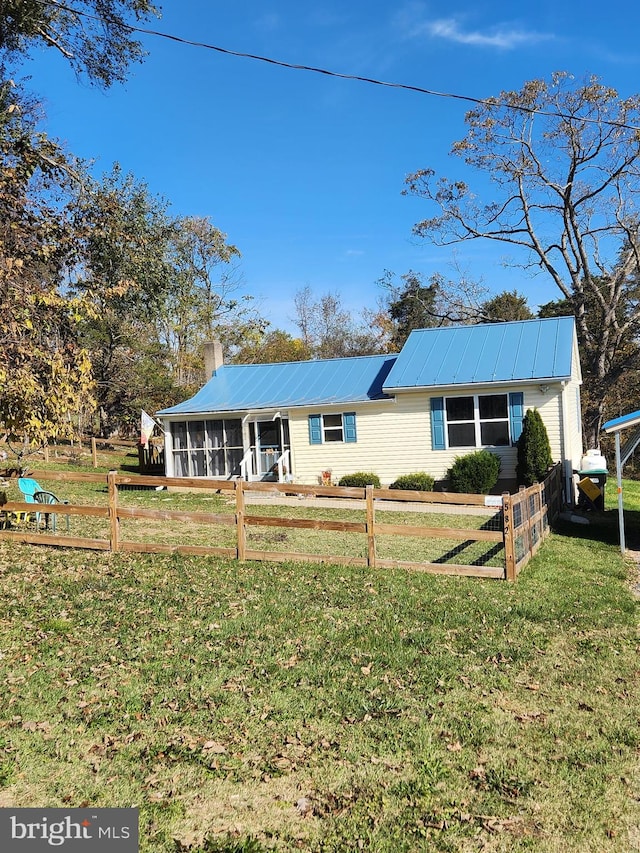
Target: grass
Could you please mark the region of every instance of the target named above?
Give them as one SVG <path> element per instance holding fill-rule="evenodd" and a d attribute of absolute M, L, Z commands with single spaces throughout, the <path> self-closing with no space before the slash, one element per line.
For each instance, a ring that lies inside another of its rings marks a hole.
<path fill-rule="evenodd" d="M 0 806 L 139 806 L 142 851 L 209 853 L 280 851 L 509 851 L 621 853 L 639 849 L 637 756 L 640 743 L 637 658 L 637 603 L 630 590 L 631 566 L 617 551 L 615 512 L 607 512 L 588 527 L 568 526 L 554 533 L 514 584 L 327 565 L 249 563 L 173 556 L 108 555 L 0 543 L 0 680 Z"/>
<path fill-rule="evenodd" d="M 142 507 L 151 509 L 211 512 L 226 515 L 231 523 L 203 523 L 168 520 L 124 519 L 120 522 L 121 540 L 129 542 L 151 542 L 168 545 L 202 545 L 234 549 L 237 539 L 234 523 L 235 501 L 234 493 L 159 491 L 146 487 L 137 488 L 133 485 L 119 488 L 118 501 L 122 507 Z M 504 567 L 503 543 L 464 541 L 458 539 L 407 537 L 377 535 L 377 554 L 382 559 Z M 250 525 L 247 529 L 247 549 L 290 554 L 311 554 L 323 556 L 367 558 L 367 540 L 363 533 L 284 528 Z M 424 512 L 391 512 L 378 509 L 376 515 L 377 522 L 398 525 L 422 525 L 434 528 L 500 529 L 500 519 L 495 515 L 430 513 L 428 505 Z M 365 510 L 318 508 L 303 500 L 296 506 L 285 505 L 276 498 L 267 505 L 247 505 L 246 515 L 362 522 L 366 520 Z M 74 504 L 106 506 L 108 498 L 106 483 L 59 482 L 47 479 L 40 471 L 59 468 L 59 463 L 34 464 L 41 487 Z M 107 519 L 71 516 L 68 534 L 105 540 L 109 539 L 109 523 Z M 10 500 L 20 500 L 20 492 L 13 482 L 7 491 Z M 130 468 L 135 460 L 129 455 L 117 458 L 121 467 Z M 63 535 L 67 532 L 66 521 L 59 515 L 56 533 Z M 72 470 L 93 471 L 85 459 L 85 464 L 74 465 Z M 103 454 L 103 474 L 111 467 Z"/>

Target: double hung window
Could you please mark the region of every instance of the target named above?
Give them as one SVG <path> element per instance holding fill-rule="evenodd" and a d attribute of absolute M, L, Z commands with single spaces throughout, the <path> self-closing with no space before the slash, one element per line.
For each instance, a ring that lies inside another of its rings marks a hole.
<path fill-rule="evenodd" d="M 356 416 L 355 412 L 343 413 L 319 414 L 309 416 L 309 440 L 311 444 L 319 444 L 339 442 L 357 442 L 356 427 Z"/>
<path fill-rule="evenodd" d="M 523 396 L 520 391 L 508 394 L 480 394 L 439 398 L 432 398 L 431 407 L 433 449 L 458 448 L 468 447 L 472 448 L 508 446 L 516 442 L 521 430 L 521 422 L 523 410 Z"/>
<path fill-rule="evenodd" d="M 503 446 L 510 444 L 508 401 L 507 394 L 492 394 L 445 398 L 448 442 L 449 447 L 470 447 Z"/>

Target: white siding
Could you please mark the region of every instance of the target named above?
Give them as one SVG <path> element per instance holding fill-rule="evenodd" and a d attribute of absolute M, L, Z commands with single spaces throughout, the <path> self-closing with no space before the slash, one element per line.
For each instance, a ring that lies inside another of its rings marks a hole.
<path fill-rule="evenodd" d="M 557 463 L 562 457 L 562 450 L 563 442 L 562 433 L 563 429 L 562 414 L 562 386 L 556 384 L 543 393 L 537 385 L 524 390 L 526 410 L 537 408 L 545 425 L 549 439 L 553 461 Z"/>
<path fill-rule="evenodd" d="M 309 442 L 308 419 L 309 411 L 289 411 L 289 418 L 292 452 L 292 468 L 296 482 L 317 483 L 323 470 L 331 468 L 334 483 L 343 475 L 360 471 L 370 471 L 379 475 L 382 484 L 389 484 L 402 474 L 425 471 L 437 479 L 443 479 L 456 457 L 472 451 L 461 448 L 433 452 L 431 445 L 430 397 L 443 395 L 422 391 L 398 393 L 395 402 L 383 402 L 321 409 L 323 413 L 356 411 L 357 442 L 313 445 Z M 514 390 L 524 391 L 524 409 L 538 408 L 547 428 L 554 461 L 561 459 L 562 425 L 561 386 L 557 383 L 544 392 L 536 385 L 514 387 L 504 386 L 488 389 L 461 389 L 456 393 L 507 393 Z M 502 461 L 500 477 L 504 479 L 514 479 L 517 454 L 515 446 L 490 448 Z"/>
<path fill-rule="evenodd" d="M 353 443 L 330 443 L 315 445 L 309 443 L 308 411 L 289 411 L 289 421 L 292 452 L 292 467 L 296 481 L 304 483 L 317 483 L 323 470 L 331 468 L 334 483 L 343 475 L 360 471 L 370 471 L 377 473 L 383 483 L 390 484 L 399 474 L 421 470 L 414 462 L 417 451 L 428 443 L 429 449 L 431 442 L 428 417 L 424 410 L 428 400 L 423 395 L 415 395 L 409 405 L 401 405 L 392 401 L 334 408 L 323 408 L 322 413 L 356 411 L 357 442 Z"/>
<path fill-rule="evenodd" d="M 565 398 L 565 408 L 567 421 L 566 428 L 567 439 L 566 458 L 571 461 L 571 468 L 577 470 L 580 466 L 580 460 L 583 454 L 583 444 L 580 391 L 582 381 L 577 343 L 577 338 L 574 343 L 572 371 L 571 379 L 564 390 Z"/>

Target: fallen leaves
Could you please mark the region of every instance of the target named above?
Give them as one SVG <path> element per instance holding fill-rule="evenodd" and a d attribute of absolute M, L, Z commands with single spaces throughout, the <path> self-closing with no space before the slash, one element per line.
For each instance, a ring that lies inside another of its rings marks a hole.
<path fill-rule="evenodd" d="M 23 731 L 34 732 L 39 731 L 47 733 L 51 732 L 51 726 L 49 722 L 43 721 L 39 722 L 31 721 L 23 721 L 21 727 Z"/>
<path fill-rule="evenodd" d="M 227 751 L 224 745 L 214 740 L 207 740 L 202 746 L 202 752 L 206 754 L 225 754 Z"/>
<path fill-rule="evenodd" d="M 493 815 L 466 813 L 460 810 L 454 810 L 442 816 L 436 813 L 429 816 L 422 822 L 425 827 L 443 832 L 451 829 L 454 825 L 469 824 L 475 825 L 486 832 L 494 834 L 506 831 L 513 831 L 522 827 L 523 819 L 517 816 L 509 817 L 501 817 Z"/>
<path fill-rule="evenodd" d="M 295 802 L 295 807 L 299 814 L 303 817 L 308 817 L 313 815 L 313 804 L 311 800 L 307 797 L 301 797 Z"/>
<path fill-rule="evenodd" d="M 514 714 L 514 718 L 518 721 L 524 723 L 540 722 L 543 723 L 546 721 L 546 715 L 541 712 L 522 712 Z"/>

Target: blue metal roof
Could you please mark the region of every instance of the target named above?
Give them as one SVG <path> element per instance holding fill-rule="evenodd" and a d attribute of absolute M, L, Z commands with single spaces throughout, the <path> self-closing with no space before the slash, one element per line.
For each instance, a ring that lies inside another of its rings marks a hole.
<path fill-rule="evenodd" d="M 560 317 L 534 320 L 416 330 L 412 331 L 384 385 L 384 390 L 391 393 L 399 389 L 440 386 L 469 385 L 473 383 L 495 383 L 532 380 L 554 380 L 570 378 L 574 338 L 574 317 Z"/>
<path fill-rule="evenodd" d="M 396 359 L 396 355 L 383 355 L 297 362 L 266 364 L 226 365 L 219 368 L 205 386 L 192 398 L 175 406 L 159 411 L 158 415 L 191 414 L 272 409 L 285 407 L 345 404 L 387 399 L 382 387 Z"/>
<path fill-rule="evenodd" d="M 603 425 L 602 429 L 608 433 L 613 432 L 617 432 L 625 428 L 634 426 L 640 424 L 640 410 L 639 410 L 617 418 L 610 420 Z"/>

